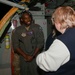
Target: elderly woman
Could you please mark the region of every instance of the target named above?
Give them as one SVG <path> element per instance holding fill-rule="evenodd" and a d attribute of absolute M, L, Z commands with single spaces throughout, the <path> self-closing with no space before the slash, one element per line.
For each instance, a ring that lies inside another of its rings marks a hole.
<path fill-rule="evenodd" d="M 46 75 L 74 75 L 75 73 L 75 12 L 72 7 L 68 6 L 61 6 L 63 7 L 58 7 L 55 11 L 52 16 L 52 21 L 55 26 L 56 29 L 61 33 L 63 33 L 57 37 L 53 42 L 47 51 L 41 53 L 37 56 L 36 61 L 37 65 L 43 70 L 47 72 Z"/>

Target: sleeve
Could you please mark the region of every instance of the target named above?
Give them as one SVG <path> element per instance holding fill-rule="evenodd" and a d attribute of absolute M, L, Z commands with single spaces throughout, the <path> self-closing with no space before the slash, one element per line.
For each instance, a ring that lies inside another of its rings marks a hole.
<path fill-rule="evenodd" d="M 47 72 L 51 71 L 55 71 L 62 65 L 68 62 L 70 58 L 70 54 L 68 48 L 64 45 L 65 44 L 61 42 L 61 41 L 57 39 L 55 40 L 54 41 L 47 51 L 45 51 L 41 53 L 37 56 L 36 61 L 37 65 L 43 70 Z"/>
<path fill-rule="evenodd" d="M 43 30 L 41 26 L 38 26 L 36 30 L 37 31 L 36 34 L 37 46 L 37 48 L 42 48 L 44 45 L 44 35 Z"/>
<path fill-rule="evenodd" d="M 12 34 L 12 44 L 14 51 L 18 48 L 19 48 L 19 35 L 16 29 L 15 29 Z"/>

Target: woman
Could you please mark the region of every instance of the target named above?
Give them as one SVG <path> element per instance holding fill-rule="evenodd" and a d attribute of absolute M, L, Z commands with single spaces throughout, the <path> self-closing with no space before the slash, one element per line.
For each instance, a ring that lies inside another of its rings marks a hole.
<path fill-rule="evenodd" d="M 63 7 L 58 7 L 55 11 L 52 16 L 52 21 L 55 26 L 56 29 L 61 33 L 63 33 L 57 37 L 53 42 L 51 46 L 50 46 L 48 50 L 42 53 L 37 56 L 36 61 L 37 65 L 43 70 L 47 72 L 46 75 L 74 75 L 75 73 L 75 11 L 69 6 L 61 6 Z"/>

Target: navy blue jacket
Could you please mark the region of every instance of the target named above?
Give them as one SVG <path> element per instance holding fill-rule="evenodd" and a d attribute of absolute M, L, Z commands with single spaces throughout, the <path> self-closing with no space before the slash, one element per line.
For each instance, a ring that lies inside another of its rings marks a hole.
<path fill-rule="evenodd" d="M 70 60 L 65 64 L 60 67 L 57 71 L 53 72 L 48 72 L 44 74 L 47 75 L 75 75 L 75 28 L 70 28 L 66 30 L 65 33 L 57 37 L 57 39 L 61 40 L 67 47 L 69 49 L 70 55 Z"/>

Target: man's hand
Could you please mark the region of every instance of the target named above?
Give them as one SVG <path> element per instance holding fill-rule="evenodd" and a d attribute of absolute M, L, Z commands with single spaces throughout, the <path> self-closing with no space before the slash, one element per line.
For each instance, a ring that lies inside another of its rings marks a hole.
<path fill-rule="evenodd" d="M 26 56 L 25 61 L 28 61 L 29 62 L 33 60 L 33 56 L 27 55 Z"/>

